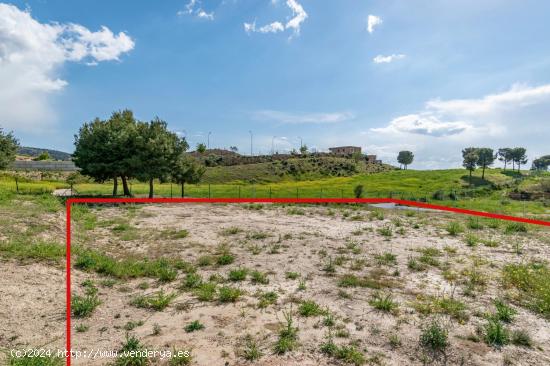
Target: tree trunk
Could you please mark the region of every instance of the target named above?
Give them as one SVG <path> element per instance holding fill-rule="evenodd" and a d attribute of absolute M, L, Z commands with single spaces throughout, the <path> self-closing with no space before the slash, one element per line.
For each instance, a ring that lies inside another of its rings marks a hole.
<path fill-rule="evenodd" d="M 484 180 L 484 177 L 486 166 L 483 166 L 482 175 L 482 180 Z"/>
<path fill-rule="evenodd" d="M 113 196 L 116 196 L 118 192 L 118 178 L 116 175 L 113 179 Z"/>
<path fill-rule="evenodd" d="M 184 184 L 186 183 L 182 182 L 181 185 L 181 198 L 184 198 L 185 191 L 184 190 Z"/>
<path fill-rule="evenodd" d="M 504 160 L 504 171 L 506 171 L 507 165 L 507 160 Z"/>
<path fill-rule="evenodd" d="M 128 184 L 127 179 L 124 175 L 122 176 L 121 176 L 123 187 L 123 191 L 125 196 L 131 196 L 131 193 L 128 187 Z"/>
<path fill-rule="evenodd" d="M 150 178 L 149 181 L 149 198 L 153 198 L 154 194 L 153 187 L 153 178 Z"/>
<path fill-rule="evenodd" d="M 471 188 L 472 185 L 472 170 L 469 170 L 469 184 Z"/>
<path fill-rule="evenodd" d="M 515 169 L 515 162 L 516 161 L 512 160 L 513 166 L 513 172 Z"/>
<path fill-rule="evenodd" d="M 520 170 L 521 164 L 522 163 L 518 162 L 518 173 L 522 174 L 521 173 Z"/>

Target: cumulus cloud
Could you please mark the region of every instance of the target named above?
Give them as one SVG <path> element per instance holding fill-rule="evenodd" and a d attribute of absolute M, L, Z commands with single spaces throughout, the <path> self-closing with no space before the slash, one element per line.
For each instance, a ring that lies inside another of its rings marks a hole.
<path fill-rule="evenodd" d="M 390 63 L 396 60 L 398 60 L 402 59 L 406 57 L 404 54 L 393 54 L 391 55 L 386 56 L 382 55 L 377 55 L 377 56 L 373 58 L 373 62 L 377 64 L 386 63 Z"/>
<path fill-rule="evenodd" d="M 185 9 L 177 12 L 177 15 L 180 16 L 191 15 L 201 19 L 210 20 L 214 20 L 214 12 L 208 12 L 201 7 L 201 0 L 191 0 L 185 5 Z"/>
<path fill-rule="evenodd" d="M 372 34 L 377 26 L 382 24 L 384 22 L 383 21 L 380 17 L 373 15 L 368 15 L 367 22 L 367 31 L 371 34 Z"/>
<path fill-rule="evenodd" d="M 296 36 L 300 33 L 302 23 L 308 18 L 308 14 L 305 11 L 302 5 L 295 0 L 287 0 L 286 3 L 287 7 L 292 11 L 292 16 L 284 25 L 281 21 L 276 21 L 266 25 L 259 27 L 256 26 L 256 22 L 248 23 L 244 23 L 244 28 L 247 33 L 255 32 L 262 33 L 275 33 L 282 32 L 286 30 L 292 30 Z M 272 1 L 272 3 L 276 4 L 276 1 Z"/>
<path fill-rule="evenodd" d="M 270 110 L 261 110 L 253 113 L 252 117 L 257 120 L 274 122 L 286 124 L 317 124 L 338 123 L 353 119 L 354 115 L 348 112 L 322 113 L 291 113 L 282 111 Z"/>
<path fill-rule="evenodd" d="M 479 98 L 442 100 L 434 99 L 427 101 L 423 109 L 417 112 L 396 117 L 385 126 L 364 132 L 376 143 L 383 158 L 393 161 L 401 145 L 415 145 L 411 149 L 417 157 L 418 167 L 427 168 L 457 166 L 461 165 L 460 150 L 467 146 L 488 146 L 494 148 L 509 146 L 526 146 L 531 159 L 547 153 L 547 137 L 550 130 L 547 117 L 550 113 L 550 84 L 537 86 L 515 85 L 506 91 L 490 94 Z M 388 146 L 384 149 L 379 147 Z"/>
<path fill-rule="evenodd" d="M 77 24 L 41 23 L 31 17 L 30 12 L 21 10 L 15 6 L 0 3 L 0 84 L 8 87 L 0 88 L 0 123 L 3 127 L 29 131 L 36 130 L 54 122 L 56 115 L 50 104 L 51 93 L 61 91 L 69 83 L 57 76 L 60 69 L 66 62 L 81 62 L 92 65 L 105 61 L 119 60 L 120 56 L 134 48 L 134 41 L 124 32 L 114 33 L 106 26 L 95 32 Z"/>

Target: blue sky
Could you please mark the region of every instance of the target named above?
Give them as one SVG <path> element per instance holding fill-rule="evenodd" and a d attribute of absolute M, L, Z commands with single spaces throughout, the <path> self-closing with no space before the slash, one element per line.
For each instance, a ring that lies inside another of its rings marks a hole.
<path fill-rule="evenodd" d="M 400 149 L 411 149 L 417 157 L 414 166 L 419 169 L 460 166 L 460 149 L 470 145 L 494 147 L 526 146 L 531 158 L 550 153 L 547 140 L 550 133 L 550 21 L 550 2 L 527 0 L 444 1 L 404 0 L 355 1 L 285 0 L 75 1 L 29 0 L 0 4 L 0 126 L 15 132 L 22 144 L 72 151 L 73 136 L 81 124 L 96 117 L 107 118 L 114 109 L 131 108 L 140 119 L 147 120 L 157 116 L 167 121 L 171 129 L 185 134 L 192 145 L 206 141 L 211 130 L 211 147 L 237 146 L 242 153 L 250 153 L 250 129 L 254 136 L 254 152 L 270 153 L 272 141 L 279 152 L 299 147 L 300 136 L 307 145 L 322 151 L 333 145 L 358 145 L 392 163 Z"/>

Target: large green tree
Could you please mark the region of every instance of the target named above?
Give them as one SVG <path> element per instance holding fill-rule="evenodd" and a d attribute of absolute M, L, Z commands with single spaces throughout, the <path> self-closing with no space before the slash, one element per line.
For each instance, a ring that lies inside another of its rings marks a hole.
<path fill-rule="evenodd" d="M 185 184 L 195 184 L 199 182 L 205 172 L 206 168 L 202 165 L 195 159 L 186 154 L 180 154 L 174 162 L 171 171 L 171 180 L 175 183 L 180 184 L 181 188 L 181 197 L 184 198 L 185 194 Z"/>
<path fill-rule="evenodd" d="M 73 160 L 80 169 L 82 173 L 91 177 L 100 183 L 113 178 L 113 195 L 117 195 L 118 183 L 118 178 L 122 178 L 124 195 L 130 195 L 127 179 L 133 177 L 139 165 L 136 153 L 136 140 L 137 134 L 136 121 L 131 111 L 125 110 L 113 113 L 107 121 L 97 118 L 93 121 L 83 125 L 75 137 L 75 151 L 73 155 Z"/>
<path fill-rule="evenodd" d="M 174 133 L 168 130 L 166 122 L 156 118 L 150 122 L 137 122 L 136 155 L 135 157 L 139 165 L 136 170 L 136 177 L 141 180 L 149 182 L 149 198 L 152 198 L 154 194 L 154 180 L 158 179 L 162 181 L 166 181 L 170 178 L 176 159 L 188 149 L 188 144 L 184 138 L 180 138 Z"/>
<path fill-rule="evenodd" d="M 498 159 L 504 163 L 504 170 L 506 170 L 507 166 L 508 163 L 512 161 L 512 149 L 510 148 L 500 148 L 497 152 Z"/>
<path fill-rule="evenodd" d="M 547 170 L 550 165 L 550 155 L 546 155 L 539 158 L 533 160 L 532 165 L 532 170 Z"/>
<path fill-rule="evenodd" d="M 467 148 L 462 151 L 463 159 L 463 165 L 469 172 L 469 183 L 471 187 L 472 181 L 472 174 L 475 169 L 476 169 L 479 158 L 476 148 Z"/>
<path fill-rule="evenodd" d="M 400 151 L 397 158 L 397 161 L 404 166 L 404 169 L 407 170 L 407 166 L 411 164 L 413 164 L 412 163 L 414 159 L 414 154 L 410 151 Z"/>
<path fill-rule="evenodd" d="M 494 162 L 496 158 L 494 154 L 493 149 L 489 148 L 476 148 L 478 159 L 477 165 L 482 168 L 482 179 L 484 179 L 485 171 L 487 167 L 491 166 Z"/>
<path fill-rule="evenodd" d="M 522 147 L 516 147 L 512 149 L 511 154 L 513 162 L 515 163 L 518 169 L 518 172 L 520 172 L 521 166 L 522 165 L 526 164 L 528 161 L 526 153 L 526 149 Z"/>
<path fill-rule="evenodd" d="M 5 132 L 0 126 L 0 169 L 5 169 L 14 161 L 16 156 L 17 150 L 19 146 L 18 140 L 14 137 L 12 132 Z"/>

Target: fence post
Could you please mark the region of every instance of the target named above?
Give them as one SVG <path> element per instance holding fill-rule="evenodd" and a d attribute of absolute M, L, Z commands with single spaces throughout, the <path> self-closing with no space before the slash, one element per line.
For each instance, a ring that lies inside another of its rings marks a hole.
<path fill-rule="evenodd" d="M 300 188 L 296 187 L 296 197 L 298 200 L 299 196 L 299 189 Z"/>
<path fill-rule="evenodd" d="M 173 183 L 170 183 L 170 198 L 173 198 L 173 192 L 172 187 L 173 189 L 172 184 Z"/>
<path fill-rule="evenodd" d="M 269 190 L 269 197 L 271 200 L 272 196 L 272 189 L 270 185 Z"/>
<path fill-rule="evenodd" d="M 15 179 L 16 185 L 16 191 L 18 195 L 19 193 L 18 178 L 16 175 Z"/>

